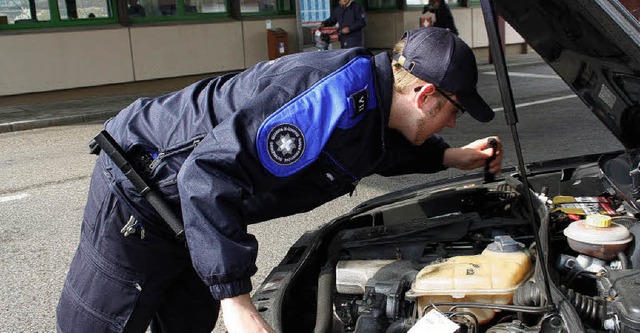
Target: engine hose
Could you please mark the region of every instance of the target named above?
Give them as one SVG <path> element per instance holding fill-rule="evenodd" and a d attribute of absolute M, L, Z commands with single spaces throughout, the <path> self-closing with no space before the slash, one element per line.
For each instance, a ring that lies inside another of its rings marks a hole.
<path fill-rule="evenodd" d="M 513 303 L 520 306 L 540 306 L 546 304 L 546 300 L 542 297 L 540 289 L 534 281 L 530 280 L 516 290 L 514 294 Z"/>
<path fill-rule="evenodd" d="M 582 320 L 592 323 L 602 323 L 605 318 L 605 300 L 598 298 L 580 294 L 562 285 L 560 289 L 569 302 L 576 311 Z M 513 301 L 515 305 L 539 306 L 546 304 L 546 302 L 537 283 L 530 280 L 515 291 Z"/>
<path fill-rule="evenodd" d="M 413 327 L 407 323 L 406 323 L 404 319 L 399 319 L 401 320 L 394 321 L 387 329 L 385 333 L 406 333 Z"/>
<path fill-rule="evenodd" d="M 331 259 L 321 270 L 318 280 L 317 307 L 316 314 L 316 323 L 314 333 L 327 333 L 332 331 L 333 315 L 333 294 L 336 281 L 336 276 L 335 263 Z"/>
<path fill-rule="evenodd" d="M 621 251 L 620 253 L 619 251 L 617 256 L 621 263 L 621 269 L 628 269 L 629 265 L 629 260 L 625 253 Z"/>
<path fill-rule="evenodd" d="M 560 288 L 571 304 L 579 314 L 580 318 L 591 323 L 602 323 L 605 318 L 605 301 L 602 299 L 580 294 L 571 289 L 562 286 Z"/>
<path fill-rule="evenodd" d="M 387 320 L 384 314 L 383 310 L 374 308 L 368 313 L 361 314 L 358 318 L 353 333 L 384 333 L 389 325 Z"/>

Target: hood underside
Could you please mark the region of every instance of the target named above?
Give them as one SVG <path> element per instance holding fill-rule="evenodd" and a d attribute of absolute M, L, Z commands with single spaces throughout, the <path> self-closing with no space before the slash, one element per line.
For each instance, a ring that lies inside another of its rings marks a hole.
<path fill-rule="evenodd" d="M 618 1 L 601 0 L 494 0 L 494 8 L 558 74 L 589 108 L 611 131 L 628 150 L 640 147 L 640 119 L 640 24 Z"/>

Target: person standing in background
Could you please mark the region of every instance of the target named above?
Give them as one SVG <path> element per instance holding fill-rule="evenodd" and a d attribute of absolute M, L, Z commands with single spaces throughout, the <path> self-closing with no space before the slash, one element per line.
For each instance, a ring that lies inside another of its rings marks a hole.
<path fill-rule="evenodd" d="M 364 8 L 358 3 L 352 0 L 339 0 L 339 4 L 334 8 L 330 17 L 324 21 L 320 23 L 320 28 L 332 26 L 338 24 L 338 37 L 340 42 L 341 48 L 364 47 L 364 33 L 362 30 L 366 25 L 366 18 Z"/>
<path fill-rule="evenodd" d="M 454 20 L 450 9 L 444 0 L 430 0 L 428 5 L 425 5 L 423 9 L 422 14 L 424 14 L 428 11 L 435 14 L 435 22 L 433 26 L 447 29 L 456 35 L 459 34 L 454 22 Z"/>

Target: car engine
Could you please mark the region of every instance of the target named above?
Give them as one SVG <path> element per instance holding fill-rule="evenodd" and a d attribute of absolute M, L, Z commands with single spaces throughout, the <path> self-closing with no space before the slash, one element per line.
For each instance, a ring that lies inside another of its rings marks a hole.
<path fill-rule="evenodd" d="M 546 264 L 550 281 L 587 332 L 640 332 L 640 271 L 638 238 L 640 231 L 636 210 L 622 198 L 600 186 L 595 178 L 580 178 L 583 170 L 572 170 L 559 185 L 551 185 L 554 196 L 549 196 L 548 177 L 533 178 L 540 192 L 533 192 L 538 220 L 549 229 L 544 231 L 547 239 L 542 250 L 546 257 L 541 263 L 531 219 L 526 212 L 522 187 L 515 178 L 492 185 L 441 189 L 411 203 L 369 214 L 377 219 L 384 219 L 384 224 L 342 230 L 336 234 L 328 248 L 328 260 L 320 274 L 318 310 L 333 313 L 333 332 L 435 332 L 435 322 L 445 322 L 450 326 L 448 332 L 515 332 L 562 331 L 557 321 L 551 316 L 542 279 L 542 263 Z M 322 300 L 323 295 L 332 295 L 330 300 Z"/>

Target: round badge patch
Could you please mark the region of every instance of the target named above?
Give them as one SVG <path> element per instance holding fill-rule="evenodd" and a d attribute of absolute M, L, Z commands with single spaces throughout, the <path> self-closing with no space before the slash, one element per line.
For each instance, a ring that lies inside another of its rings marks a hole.
<path fill-rule="evenodd" d="M 271 159 L 278 164 L 283 165 L 291 165 L 300 159 L 305 147 L 305 142 L 303 134 L 299 128 L 290 124 L 279 124 L 270 131 L 268 138 L 268 151 Z"/>

